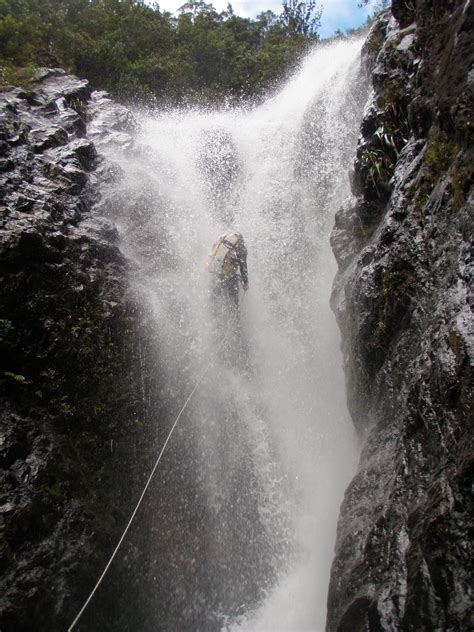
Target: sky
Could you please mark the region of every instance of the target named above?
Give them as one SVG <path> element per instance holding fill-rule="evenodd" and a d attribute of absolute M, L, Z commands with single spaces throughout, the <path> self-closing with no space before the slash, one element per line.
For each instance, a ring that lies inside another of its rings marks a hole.
<path fill-rule="evenodd" d="M 360 26 L 372 11 L 371 7 L 375 4 L 374 0 L 367 6 L 363 8 L 358 8 L 359 0 L 321 0 L 317 3 L 323 5 L 323 13 L 319 33 L 322 38 L 331 36 L 338 28 L 343 30 Z M 281 13 L 282 4 L 281 0 L 235 0 L 231 2 L 235 13 L 240 16 L 254 18 L 263 11 L 270 9 L 277 14 Z M 185 0 L 157 0 L 162 11 L 174 12 L 187 1 Z M 229 0 L 206 0 L 214 6 L 217 11 L 223 11 L 227 6 Z"/>

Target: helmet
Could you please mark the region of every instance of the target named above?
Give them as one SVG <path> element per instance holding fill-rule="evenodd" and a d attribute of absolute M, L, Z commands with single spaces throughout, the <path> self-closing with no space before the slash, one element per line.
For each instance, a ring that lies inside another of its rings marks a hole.
<path fill-rule="evenodd" d="M 243 237 L 242 233 L 235 231 L 231 232 L 230 232 L 225 235 L 225 239 L 226 239 L 236 245 L 239 243 L 243 243 Z"/>

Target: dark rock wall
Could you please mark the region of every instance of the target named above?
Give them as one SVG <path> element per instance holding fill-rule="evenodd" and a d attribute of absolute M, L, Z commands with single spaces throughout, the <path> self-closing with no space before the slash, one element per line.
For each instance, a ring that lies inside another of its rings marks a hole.
<path fill-rule="evenodd" d="M 473 38 L 474 9 L 471 1 L 393 1 L 393 12 L 382 15 L 370 32 L 362 57 L 372 77 L 373 94 L 365 110 L 352 180 L 356 203 L 339 211 L 331 241 L 339 265 L 332 300 L 342 335 L 349 407 L 363 446 L 358 472 L 347 490 L 341 511 L 329 592 L 327 631 L 458 630 L 472 629 L 472 549 L 474 452 L 473 448 L 472 367 L 474 362 L 472 301 L 473 169 Z"/>
<path fill-rule="evenodd" d="M 87 84 L 58 70 L 45 72 L 28 90 L 12 89 L 0 94 L 1 262 L 0 363 L 0 538 L 2 574 L 0 581 L 0 628 L 2 632 L 65 630 L 71 624 L 102 571 L 122 533 L 180 407 L 193 387 L 180 367 L 166 366 L 146 281 L 173 264 L 160 215 L 160 195 L 148 181 L 150 167 L 133 132 L 137 125 L 131 113 L 101 92 L 90 94 Z M 228 618 L 257 603 L 275 580 L 274 561 L 287 553 L 279 528 L 271 537 L 259 516 L 259 489 L 250 447 L 237 402 L 215 400 L 216 436 L 226 459 L 200 453 L 201 424 L 182 423 L 176 430 L 132 526 L 104 580 L 79 622 L 77 630 L 219 632 Z M 204 475 L 201 465 L 207 457 L 220 484 L 219 509 L 209 505 L 209 462 Z M 145 164 L 144 173 L 128 180 L 121 166 Z M 201 410 L 194 400 L 196 420 L 210 414 L 206 403 Z M 127 261 L 120 248 L 132 253 Z"/>
<path fill-rule="evenodd" d="M 0 94 L 0 262 L 0 480 L 0 543 L 1 547 L 0 620 L 1 632 L 27 630 L 62 630 L 70 624 L 105 563 L 125 523 L 143 478 L 145 445 L 146 402 L 144 396 L 145 354 L 140 347 L 140 315 L 127 286 L 127 264 L 118 247 L 118 234 L 113 224 L 96 212 L 100 186 L 118 175 L 113 166 L 99 157 L 87 131 L 99 143 L 108 135 L 123 143 L 131 123 L 129 112 L 116 106 L 108 108 L 100 94 L 91 97 L 87 83 L 58 71 L 47 71 L 28 90 L 12 89 Z"/>

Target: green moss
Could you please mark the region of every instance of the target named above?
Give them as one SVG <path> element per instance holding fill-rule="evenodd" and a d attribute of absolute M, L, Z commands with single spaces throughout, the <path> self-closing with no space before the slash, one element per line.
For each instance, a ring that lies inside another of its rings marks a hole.
<path fill-rule="evenodd" d="M 411 186 L 408 192 L 409 197 L 415 198 L 415 211 L 419 218 L 420 224 L 424 225 L 425 209 L 427 204 L 436 185 L 441 177 L 452 168 L 455 159 L 461 148 L 455 143 L 441 130 L 437 127 L 432 128 L 428 137 L 423 163 L 419 177 Z M 451 179 L 455 199 L 454 206 L 459 205 L 462 198 L 460 181 Z"/>
<path fill-rule="evenodd" d="M 384 320 L 378 320 L 373 330 L 372 334 L 367 343 L 367 348 L 370 350 L 378 349 L 384 347 L 381 343 L 384 337 L 386 330 L 386 328 Z"/>
<path fill-rule="evenodd" d="M 444 172 L 448 170 L 460 149 L 458 145 L 451 141 L 446 134 L 437 127 L 433 127 L 430 131 L 424 158 L 424 162 L 432 178 L 437 178 Z"/>
<path fill-rule="evenodd" d="M 404 67 L 406 64 L 406 54 L 398 49 L 398 47 L 404 37 L 400 35 L 398 37 L 389 39 L 385 44 L 384 49 L 384 53 L 388 59 L 390 64 L 394 67 Z"/>
<path fill-rule="evenodd" d="M 367 350 L 376 356 L 384 357 L 386 350 L 399 330 L 402 319 L 414 308 L 413 297 L 416 291 L 417 281 L 413 269 L 405 262 L 396 259 L 390 267 L 382 272 L 379 281 L 379 295 L 374 304 L 374 311 L 373 325 L 365 344 Z"/>
<path fill-rule="evenodd" d="M 2 340 L 5 336 L 7 334 L 14 330 L 14 327 L 12 323 L 9 319 L 0 319 L 0 340 Z"/>
<path fill-rule="evenodd" d="M 403 92 L 402 87 L 398 82 L 394 81 L 389 81 L 384 83 L 379 92 L 377 96 L 377 106 L 380 108 L 388 108 L 397 104 L 402 100 L 403 96 Z"/>
<path fill-rule="evenodd" d="M 379 225 L 379 221 L 378 220 L 374 220 L 374 221 L 364 225 L 361 231 L 361 233 L 362 237 L 365 242 L 369 240 L 375 231 L 378 225 Z"/>
<path fill-rule="evenodd" d="M 53 483 L 49 485 L 43 485 L 42 490 L 52 497 L 56 499 L 61 499 L 64 495 L 64 494 L 59 484 L 60 483 Z"/>
<path fill-rule="evenodd" d="M 382 298 L 386 302 L 402 296 L 410 296 L 416 286 L 416 280 L 412 271 L 408 269 L 398 268 L 396 264 L 392 269 L 384 271 L 381 278 L 381 283 L 380 290 Z"/>
<path fill-rule="evenodd" d="M 12 323 L 9 319 L 0 319 L 0 349 L 7 350 L 12 348 L 14 344 L 14 335 L 15 329 Z"/>
<path fill-rule="evenodd" d="M 406 143 L 410 133 L 410 126 L 408 121 L 406 88 L 397 77 L 396 79 L 386 82 L 381 89 L 377 97 L 377 106 L 384 112 L 384 119 L 381 124 L 384 129 L 384 133 L 391 135 L 395 140 L 396 144 L 399 145 L 398 150 Z"/>
<path fill-rule="evenodd" d="M 466 202 L 466 198 L 467 192 L 474 179 L 474 171 L 473 166 L 474 162 L 472 154 L 468 158 L 466 166 L 462 166 L 456 169 L 453 169 L 450 178 L 453 197 L 453 210 L 456 214 L 463 207 Z"/>
<path fill-rule="evenodd" d="M 38 67 L 32 63 L 25 66 L 18 67 L 4 60 L 0 60 L 0 89 L 3 89 L 10 85 L 25 87 L 25 88 L 29 86 L 34 76 L 38 71 Z"/>
<path fill-rule="evenodd" d="M 374 34 L 367 42 L 367 47 L 369 58 L 373 61 L 375 61 L 382 47 L 383 43 L 383 37 L 379 34 Z"/>

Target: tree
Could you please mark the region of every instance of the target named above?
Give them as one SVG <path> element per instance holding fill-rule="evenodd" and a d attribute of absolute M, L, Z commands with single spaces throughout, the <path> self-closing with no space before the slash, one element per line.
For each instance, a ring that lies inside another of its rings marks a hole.
<path fill-rule="evenodd" d="M 194 17 L 204 14 L 216 14 L 216 11 L 212 4 L 204 2 L 203 0 L 198 0 L 184 3 L 179 9 L 180 14 L 190 14 Z"/>
<path fill-rule="evenodd" d="M 317 5 L 315 0 L 302 1 L 294 0 L 283 0 L 283 11 L 280 17 L 282 22 L 290 34 L 306 36 L 315 36 L 321 24 L 322 7 Z"/>
<path fill-rule="evenodd" d="M 260 13 L 257 17 L 257 21 L 261 26 L 262 33 L 267 33 L 271 28 L 277 26 L 279 23 L 280 19 L 272 10 L 268 10 Z"/>

